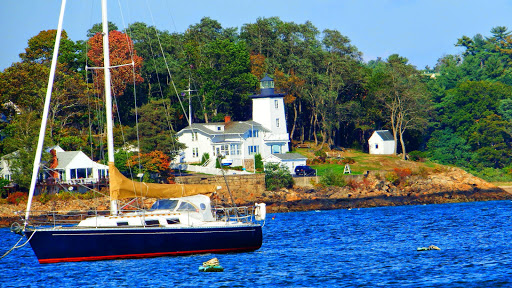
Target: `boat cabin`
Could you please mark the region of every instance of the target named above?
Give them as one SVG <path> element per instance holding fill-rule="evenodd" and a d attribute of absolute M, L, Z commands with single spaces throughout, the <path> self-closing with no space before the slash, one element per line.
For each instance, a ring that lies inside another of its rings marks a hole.
<path fill-rule="evenodd" d="M 85 227 L 118 227 L 122 226 L 139 227 L 165 227 L 177 225 L 195 226 L 199 226 L 203 225 L 207 222 L 215 221 L 212 211 L 209 197 L 205 195 L 195 195 L 180 198 L 160 199 L 156 201 L 148 211 L 140 211 L 121 214 L 117 216 L 98 216 L 88 218 L 80 222 L 78 226 Z"/>

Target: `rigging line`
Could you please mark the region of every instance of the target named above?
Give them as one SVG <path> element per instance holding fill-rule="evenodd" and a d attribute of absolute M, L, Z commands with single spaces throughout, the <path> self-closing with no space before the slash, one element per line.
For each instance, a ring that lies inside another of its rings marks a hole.
<path fill-rule="evenodd" d="M 93 188 L 90 188 L 82 183 L 81 183 L 78 182 L 73 184 L 77 184 L 75 185 L 80 186 L 90 191 L 92 191 L 103 196 L 107 196 L 106 194 L 99 192 L 101 191 L 97 191 Z M 49 171 L 55 172 L 58 170 L 56 169 L 52 169 L 45 165 L 43 165 L 43 167 L 45 171 L 45 173 L 49 174 L 48 170 Z M 56 182 L 63 190 L 67 190 L 62 184 L 62 182 Z M 72 194 L 73 197 L 81 202 L 81 199 L 76 197 L 76 195 Z"/>
<path fill-rule="evenodd" d="M 129 37 L 131 37 L 132 33 L 131 29 L 127 26 L 125 22 L 123 10 L 120 1 L 118 0 L 118 4 L 121 15 L 122 22 L 124 29 L 126 35 L 125 40 L 129 48 L 131 61 L 132 61 L 132 74 L 133 78 L 132 79 L 134 99 L 135 122 L 136 129 L 137 147 L 138 151 L 137 155 L 138 159 L 138 165 L 139 171 L 142 171 L 140 142 L 139 129 L 139 121 L 137 100 L 136 81 L 134 54 L 135 54 L 133 40 L 129 42 Z M 132 181 L 133 185 L 134 192 L 136 191 L 135 187 L 136 183 Z M 130 169 L 130 174 L 133 181 L 133 175 L 131 171 L 131 166 Z M 141 201 L 140 205 L 143 205 L 143 201 Z M 142 179 L 140 179 L 142 188 Z M 142 199 L 142 194 L 141 197 L 136 197 Z M 143 192 L 141 188 L 141 193 Z"/>
<path fill-rule="evenodd" d="M 167 124 L 171 138 L 173 137 L 172 131 L 174 131 L 170 118 L 170 107 L 166 104 L 161 83 L 160 78 L 158 71 L 157 65 L 156 64 L 155 55 L 149 34 L 149 27 L 145 30 L 146 32 L 146 38 L 150 47 L 150 49 L 152 57 L 152 62 L 154 67 L 159 89 L 160 96 L 163 101 L 163 105 L 164 107 Z M 175 151 L 176 149 L 176 144 L 173 140 L 172 145 L 174 148 Z"/>
<path fill-rule="evenodd" d="M 179 101 L 182 110 L 187 121 L 190 126 L 191 124 L 191 119 L 188 119 L 187 114 L 185 111 L 182 100 L 181 99 L 177 90 L 171 73 L 169 67 L 162 45 L 156 25 L 153 16 L 151 9 L 147 0 L 146 1 L 146 3 L 152 20 L 153 28 L 157 37 L 158 42 L 161 53 L 169 76 L 176 95 Z M 175 137 L 173 142 L 172 140 L 172 144 L 174 148 L 174 151 L 177 151 L 177 140 Z M 152 48 L 151 47 L 152 52 L 153 56 L 154 54 Z M 170 137 L 173 137 L 172 133 Z M 181 170 L 179 173 L 180 173 L 181 176 Z"/>
<path fill-rule="evenodd" d="M 157 30 L 156 30 L 154 18 L 151 10 L 149 6 L 148 0 L 146 0 L 146 1 L 150 15 L 152 20 L 153 26 L 155 30 L 155 33 L 157 37 L 159 45 L 164 61 L 166 68 L 172 84 L 173 88 L 178 99 L 183 112 L 184 112 L 185 116 L 186 119 L 190 126 L 190 120 L 186 114 L 185 111 L 184 107 L 176 87 L 166 58 L 163 49 L 159 35 Z"/>
<path fill-rule="evenodd" d="M 132 63 L 132 77 L 134 100 L 135 122 L 136 134 L 137 144 L 138 154 L 137 152 L 138 163 L 138 167 L 139 171 L 142 171 L 141 166 L 141 155 L 140 146 L 139 125 L 137 99 L 136 89 L 135 74 L 134 52 L 134 48 L 133 43 L 130 43 L 129 39 L 132 35 L 131 30 L 126 24 L 122 7 L 120 0 L 118 4 L 121 15 L 122 24 L 123 26 L 123 30 L 125 34 L 125 40 L 130 52 L 130 56 Z M 130 165 L 129 169 L 130 171 L 130 177 L 133 181 L 133 172 Z M 135 186 L 135 182 L 132 182 L 133 189 L 134 193 L 136 190 Z M 117 109 L 119 121 L 122 122 L 119 114 L 119 109 Z M 123 133 L 123 142 L 126 146 L 126 140 Z M 128 151 L 126 153 L 128 156 Z M 139 180 L 142 182 L 142 179 Z"/>
<path fill-rule="evenodd" d="M 126 66 L 134 66 L 134 63 L 132 59 L 132 63 L 121 64 L 117 65 L 113 65 L 109 66 L 108 69 L 112 68 L 116 68 Z M 86 66 L 85 69 L 88 70 L 102 70 L 107 69 L 107 67 L 90 67 Z"/>
<path fill-rule="evenodd" d="M 14 250 L 20 248 L 24 247 L 32 238 L 34 234 L 35 236 L 36 231 L 33 231 L 32 235 L 29 237 L 25 243 L 19 246 L 17 246 L 21 241 L 24 237 L 24 236 L 21 237 L 15 245 L 4 254 L 0 257 L 0 259 L 4 258 L 6 256 Z"/>

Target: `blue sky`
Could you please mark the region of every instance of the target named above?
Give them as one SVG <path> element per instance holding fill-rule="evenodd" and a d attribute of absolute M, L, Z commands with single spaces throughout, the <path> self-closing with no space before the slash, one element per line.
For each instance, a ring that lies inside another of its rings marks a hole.
<path fill-rule="evenodd" d="M 225 27 L 240 27 L 247 23 L 254 23 L 258 17 L 267 17 L 278 16 L 283 21 L 301 23 L 310 20 L 319 30 L 328 29 L 335 29 L 351 39 L 352 43 L 362 52 L 365 61 L 387 56 L 396 53 L 408 58 L 410 63 L 421 69 L 428 65 L 433 68 L 437 60 L 447 54 L 455 54 L 461 52 L 460 48 L 454 47 L 457 39 L 464 35 L 472 37 L 478 33 L 489 37 L 491 28 L 497 26 L 505 26 L 512 29 L 512 1 L 502 0 L 479 1 L 473 0 L 417 0 L 284 0 L 264 1 L 242 0 L 189 0 L 185 1 L 163 0 L 109 0 L 109 20 L 113 22 L 120 28 L 137 21 L 143 22 L 171 32 L 184 32 L 188 26 L 198 23 L 202 17 L 207 16 L 218 21 Z M 61 0 L 1 0 L 0 5 L 0 19 L 3 29 L 0 30 L 0 71 L 19 61 L 19 55 L 27 46 L 27 40 L 43 30 L 56 29 Z M 64 27 L 72 41 L 85 40 L 87 31 L 92 25 L 101 21 L 100 0 L 68 0 L 64 23 Z"/>

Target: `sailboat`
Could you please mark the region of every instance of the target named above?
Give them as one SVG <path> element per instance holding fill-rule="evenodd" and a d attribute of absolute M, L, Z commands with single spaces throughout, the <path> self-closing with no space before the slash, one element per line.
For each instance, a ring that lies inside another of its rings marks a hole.
<path fill-rule="evenodd" d="M 259 249 L 262 244 L 262 228 L 265 217 L 265 204 L 261 203 L 251 207 L 212 208 L 210 197 L 219 187 L 212 185 L 157 184 L 132 181 L 121 174 L 114 165 L 112 104 L 110 82 L 110 70 L 106 0 L 102 0 L 102 10 L 104 70 L 107 124 L 107 140 L 109 167 L 110 212 L 106 215 L 96 212 L 74 225 L 63 225 L 55 222 L 37 226 L 31 224 L 31 206 L 40 163 L 49 105 L 56 66 L 66 0 L 62 0 L 60 15 L 49 81 L 36 154 L 24 223 L 20 230 L 28 240 L 39 262 L 44 263 L 69 262 L 132 258 L 137 258 L 204 253 L 219 253 L 253 251 Z M 137 197 L 156 198 L 158 199 L 149 210 L 125 211 L 118 208 L 119 200 Z"/>

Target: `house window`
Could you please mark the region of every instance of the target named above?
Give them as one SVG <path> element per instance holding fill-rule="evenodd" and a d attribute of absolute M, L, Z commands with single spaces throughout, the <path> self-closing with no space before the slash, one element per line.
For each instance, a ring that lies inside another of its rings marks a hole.
<path fill-rule="evenodd" d="M 229 145 L 225 144 L 226 145 L 221 145 L 216 148 L 218 156 L 227 155 L 229 155 Z M 219 150 L 220 147 L 220 152 Z"/>
<path fill-rule="evenodd" d="M 272 145 L 272 154 L 281 153 L 281 145 Z"/>
<path fill-rule="evenodd" d="M 70 179 L 76 179 L 92 177 L 92 168 L 79 168 L 75 169 L 70 169 Z"/>
<path fill-rule="evenodd" d="M 107 173 L 106 169 L 99 169 L 98 172 L 99 178 L 106 178 L 108 174 Z"/>
<path fill-rule="evenodd" d="M 259 152 L 259 145 L 251 145 L 253 146 L 248 146 L 248 151 L 249 155 L 258 154 Z"/>
<path fill-rule="evenodd" d="M 193 158 L 197 158 L 199 155 L 198 148 L 193 148 L 192 150 Z"/>
<path fill-rule="evenodd" d="M 276 127 L 280 127 L 279 118 L 276 118 Z"/>
<path fill-rule="evenodd" d="M 375 144 L 375 149 L 378 149 L 378 144 Z"/>
<path fill-rule="evenodd" d="M 197 132 L 192 132 L 192 141 L 198 141 L 198 136 Z"/>
<path fill-rule="evenodd" d="M 240 148 L 240 144 L 231 144 L 230 147 L 231 155 L 240 155 L 241 153 Z"/>
<path fill-rule="evenodd" d="M 257 138 L 258 136 L 258 130 L 256 129 L 252 129 L 250 130 L 249 131 L 249 136 L 247 137 L 252 137 Z"/>
<path fill-rule="evenodd" d="M 217 130 L 220 131 L 221 129 L 221 127 L 219 126 L 217 126 Z"/>
<path fill-rule="evenodd" d="M 274 102 L 276 110 L 278 107 L 278 100 L 276 100 Z"/>

